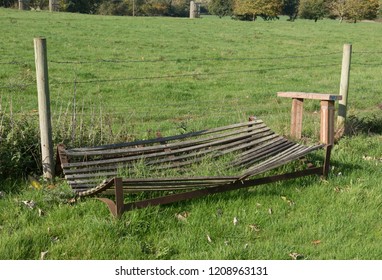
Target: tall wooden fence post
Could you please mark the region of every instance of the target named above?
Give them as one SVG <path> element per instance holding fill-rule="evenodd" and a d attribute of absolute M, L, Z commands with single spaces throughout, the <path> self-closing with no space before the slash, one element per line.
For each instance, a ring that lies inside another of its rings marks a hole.
<path fill-rule="evenodd" d="M 24 0 L 19 0 L 18 3 L 19 10 L 25 10 L 25 5 Z"/>
<path fill-rule="evenodd" d="M 351 62 L 352 44 L 345 44 L 343 48 L 342 71 L 341 69 L 340 95 L 342 96 L 342 100 L 339 101 L 338 113 L 337 122 L 337 137 L 341 137 L 345 133 L 345 129 L 347 109 L 348 93 L 349 86 L 350 70 Z"/>
<path fill-rule="evenodd" d="M 189 17 L 192 18 L 199 18 L 200 16 L 200 3 L 198 3 L 194 1 L 190 1 L 190 13 Z"/>
<path fill-rule="evenodd" d="M 39 115 L 39 119 L 41 142 L 42 162 L 43 170 L 43 174 L 44 178 L 48 179 L 52 179 L 54 175 L 53 149 L 50 104 L 49 84 L 48 77 L 47 49 L 46 44 L 46 38 L 34 38 L 35 59 L 36 73 L 38 97 Z"/>
<path fill-rule="evenodd" d="M 51 12 L 55 11 L 55 0 L 49 0 L 49 11 Z"/>
<path fill-rule="evenodd" d="M 194 1 L 190 1 L 190 10 L 189 14 L 190 12 L 189 18 L 195 18 L 196 15 L 195 10 L 195 3 Z"/>

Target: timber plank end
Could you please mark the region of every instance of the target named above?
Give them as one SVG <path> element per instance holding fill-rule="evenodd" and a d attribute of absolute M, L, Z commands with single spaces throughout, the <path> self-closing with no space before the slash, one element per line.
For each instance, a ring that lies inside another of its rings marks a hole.
<path fill-rule="evenodd" d="M 278 92 L 277 95 L 279 97 L 284 97 L 300 99 L 311 99 L 327 101 L 331 101 L 342 100 L 342 96 L 333 94 L 316 93 L 296 92 Z"/>

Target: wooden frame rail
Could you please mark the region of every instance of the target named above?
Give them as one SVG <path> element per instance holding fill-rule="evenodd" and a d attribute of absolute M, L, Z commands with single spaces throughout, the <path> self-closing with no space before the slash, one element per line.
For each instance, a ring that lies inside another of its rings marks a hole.
<path fill-rule="evenodd" d="M 305 99 L 309 99 L 320 100 L 321 106 L 321 117 L 320 138 L 320 142 L 327 145 L 334 145 L 334 115 L 335 109 L 334 102 L 343 98 L 339 95 L 316 93 L 294 92 L 278 92 L 278 97 L 285 97 L 292 98 L 291 123 L 291 129 L 290 133 L 292 137 L 296 139 L 300 139 L 302 131 L 303 111 L 303 103 Z"/>

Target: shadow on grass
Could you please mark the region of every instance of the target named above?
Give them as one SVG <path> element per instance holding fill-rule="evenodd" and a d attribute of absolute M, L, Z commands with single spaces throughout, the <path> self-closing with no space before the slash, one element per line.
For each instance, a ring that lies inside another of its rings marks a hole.
<path fill-rule="evenodd" d="M 360 117 L 353 115 L 352 115 L 347 118 L 345 132 L 346 135 L 351 136 L 363 134 L 382 134 L 382 115 L 379 116 L 375 115 L 370 116 L 366 117 Z"/>

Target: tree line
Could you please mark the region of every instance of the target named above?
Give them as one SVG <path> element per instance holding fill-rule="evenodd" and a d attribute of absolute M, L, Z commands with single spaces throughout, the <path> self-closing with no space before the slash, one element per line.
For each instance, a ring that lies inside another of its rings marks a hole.
<path fill-rule="evenodd" d="M 259 16 L 265 20 L 277 19 L 279 15 L 287 15 L 292 22 L 297 18 L 311 19 L 316 21 L 325 17 L 334 18 L 356 22 L 363 19 L 374 19 L 378 17 L 380 8 L 380 0 L 194 0 L 201 3 L 202 12 L 220 16 L 218 17 L 230 16 L 235 19 L 255 21 Z M 146 16 L 173 16 L 184 17 L 189 15 L 190 0 L 54 0 L 56 9 L 60 11 L 92 14 L 113 15 Z M 24 5 L 32 9 L 46 9 L 50 0 L 23 0 Z M 0 6 L 9 7 L 17 7 L 19 0 L 0 0 Z"/>
<path fill-rule="evenodd" d="M 379 0 L 211 0 L 209 4 L 209 12 L 220 17 L 227 16 L 231 16 L 234 18 L 244 20 L 256 20 L 258 16 L 266 20 L 277 19 L 279 15 L 285 15 L 289 16 L 289 20 L 293 21 L 298 17 L 306 19 L 311 19 L 316 21 L 325 17 L 332 18 L 338 18 L 341 20 L 348 20 L 354 22 L 364 19 L 373 19 L 378 18 L 380 6 Z"/>

